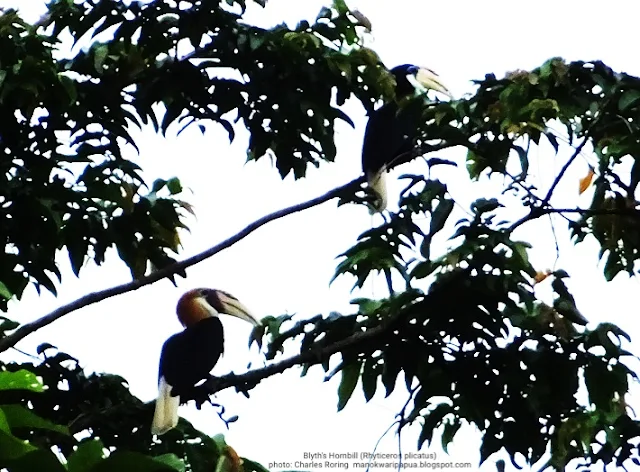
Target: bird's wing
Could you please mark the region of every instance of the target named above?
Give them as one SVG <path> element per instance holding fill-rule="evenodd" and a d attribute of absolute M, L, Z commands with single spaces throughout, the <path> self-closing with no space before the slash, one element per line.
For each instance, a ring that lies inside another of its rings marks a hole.
<path fill-rule="evenodd" d="M 367 173 L 379 171 L 384 165 L 388 170 L 404 161 L 396 159 L 402 155 L 410 153 L 413 147 L 413 142 L 417 135 L 415 117 L 403 111 L 399 113 L 396 104 L 387 104 L 372 113 L 367 124 L 363 146 L 362 159 L 363 170 Z"/>
<path fill-rule="evenodd" d="M 206 378 L 217 362 L 223 351 L 223 328 L 218 317 L 209 317 L 170 337 L 163 345 L 160 361 L 159 378 L 164 377 L 168 384 L 174 387 L 174 393 L 179 394 L 185 390 L 190 388 L 200 381 Z"/>
<path fill-rule="evenodd" d="M 175 379 L 175 375 L 172 374 L 179 371 L 181 366 L 185 363 L 185 351 L 189 349 L 185 342 L 184 336 L 184 332 L 180 332 L 168 338 L 163 345 L 161 352 L 158 375 L 158 379 L 165 377 L 165 378 L 169 384 L 174 385 Z"/>

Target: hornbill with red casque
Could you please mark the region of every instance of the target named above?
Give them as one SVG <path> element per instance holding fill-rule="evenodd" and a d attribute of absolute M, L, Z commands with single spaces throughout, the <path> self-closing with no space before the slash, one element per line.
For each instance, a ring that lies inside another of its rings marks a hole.
<path fill-rule="evenodd" d="M 398 103 L 403 99 L 413 95 L 418 91 L 435 90 L 452 97 L 447 88 L 441 83 L 437 74 L 429 69 L 410 64 L 404 64 L 391 69 L 396 81 L 396 101 L 385 104 L 371 113 L 365 130 L 362 153 L 362 166 L 370 188 L 374 194 L 375 200 L 371 206 L 371 213 L 381 212 L 387 207 L 386 173 L 393 166 L 401 163 L 401 158 L 407 157 L 413 150 L 418 131 L 414 118 L 410 113 L 404 113 Z"/>
<path fill-rule="evenodd" d="M 208 378 L 209 374 L 223 353 L 223 344 L 224 340 L 223 327 L 218 315 L 225 314 L 240 318 L 257 326 L 260 322 L 235 297 L 223 291 L 205 288 L 199 288 L 187 292 L 179 299 L 176 310 L 178 318 L 185 329 L 167 339 L 162 348 L 159 366 L 159 391 L 151 428 L 152 434 L 161 435 L 174 428 L 178 422 L 178 409 L 180 402 L 180 396 L 191 392 L 197 383 Z"/>

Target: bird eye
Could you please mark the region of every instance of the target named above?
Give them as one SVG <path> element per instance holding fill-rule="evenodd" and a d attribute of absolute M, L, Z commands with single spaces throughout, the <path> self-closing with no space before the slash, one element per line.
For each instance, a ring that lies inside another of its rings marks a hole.
<path fill-rule="evenodd" d="M 414 74 L 414 75 L 418 73 L 419 69 L 419 67 L 415 66 L 410 66 L 407 70 L 408 74 Z"/>

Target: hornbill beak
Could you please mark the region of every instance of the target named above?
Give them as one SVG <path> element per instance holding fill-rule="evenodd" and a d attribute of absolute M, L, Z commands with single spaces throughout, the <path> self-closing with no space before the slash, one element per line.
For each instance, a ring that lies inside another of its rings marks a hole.
<path fill-rule="evenodd" d="M 411 74 L 407 76 L 407 79 L 418 89 L 423 91 L 434 90 L 446 95 L 450 98 L 453 98 L 453 96 L 443 83 L 440 80 L 439 76 L 433 71 L 427 68 L 421 67 L 415 75 Z"/>
<path fill-rule="evenodd" d="M 221 313 L 236 317 L 250 323 L 255 326 L 259 326 L 261 323 L 250 311 L 247 307 L 242 304 L 238 299 L 226 292 L 219 290 L 211 290 L 205 297 L 206 301 L 217 311 Z"/>

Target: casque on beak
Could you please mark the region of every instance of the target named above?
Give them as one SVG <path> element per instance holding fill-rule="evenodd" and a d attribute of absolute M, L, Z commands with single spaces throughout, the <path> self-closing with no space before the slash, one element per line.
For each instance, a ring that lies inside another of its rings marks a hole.
<path fill-rule="evenodd" d="M 224 292 L 218 290 L 216 294 L 221 306 L 219 312 L 236 317 L 250 323 L 255 326 L 259 326 L 261 323 L 241 302 L 234 297 Z"/>
<path fill-rule="evenodd" d="M 421 91 L 434 90 L 440 92 L 448 96 L 450 98 L 454 98 L 450 92 L 444 85 L 437 74 L 428 68 L 421 67 L 415 76 L 411 75 L 406 78 L 417 88 L 423 90 Z"/>

